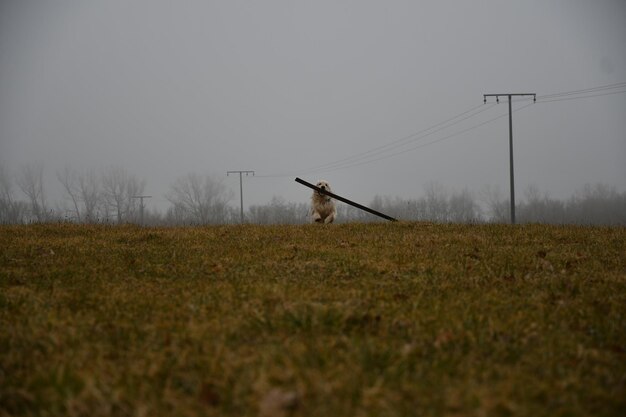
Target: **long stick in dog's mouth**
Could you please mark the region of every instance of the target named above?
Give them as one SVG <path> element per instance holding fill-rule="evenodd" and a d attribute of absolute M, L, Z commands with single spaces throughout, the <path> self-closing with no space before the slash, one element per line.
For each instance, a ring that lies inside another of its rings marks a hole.
<path fill-rule="evenodd" d="M 358 208 L 367 212 L 383 218 L 390 221 L 397 221 L 397 219 L 379 212 L 375 210 L 352 201 L 338 195 L 316 186 L 303 180 L 299 178 L 295 178 L 295 181 L 312 189 L 316 191 L 320 194 L 322 194 Z"/>

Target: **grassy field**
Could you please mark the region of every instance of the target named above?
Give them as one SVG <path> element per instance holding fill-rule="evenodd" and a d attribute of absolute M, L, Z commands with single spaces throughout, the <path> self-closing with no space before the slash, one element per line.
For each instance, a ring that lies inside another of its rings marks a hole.
<path fill-rule="evenodd" d="M 626 228 L 381 223 L 320 226 L 236 226 L 156 229 L 127 226 L 38 225 L 0 227 L 0 416 L 456 416 L 621 416 L 626 415 Z"/>

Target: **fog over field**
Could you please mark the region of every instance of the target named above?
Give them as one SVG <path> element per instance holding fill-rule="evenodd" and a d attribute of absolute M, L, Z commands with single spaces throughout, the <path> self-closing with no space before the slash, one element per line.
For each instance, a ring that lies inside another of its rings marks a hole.
<path fill-rule="evenodd" d="M 0 2 L 0 164 L 14 176 L 27 164 L 43 166 L 48 204 L 65 199 L 57 174 L 67 167 L 83 172 L 121 167 L 144 182 L 147 208 L 165 210 L 170 204 L 166 197 L 175 181 L 191 173 L 214 176 L 231 194 L 229 206 L 239 206 L 239 176 L 225 176 L 228 170 L 254 170 L 256 177 L 244 177 L 244 206 L 267 204 L 275 197 L 306 204 L 311 191 L 294 182 L 295 176 L 313 182 L 320 178 L 328 180 L 338 194 L 368 204 L 376 195 L 419 199 L 433 183 L 450 191 L 498 189 L 505 198 L 509 191 L 508 109 L 505 97 L 483 104 L 483 93 L 537 93 L 537 103 L 515 97 L 513 120 L 516 189 L 521 200 L 531 185 L 554 198 L 566 199 L 586 184 L 600 183 L 626 192 L 626 5 L 623 0 L 499 1 L 262 1 L 61 1 L 7 0 Z"/>

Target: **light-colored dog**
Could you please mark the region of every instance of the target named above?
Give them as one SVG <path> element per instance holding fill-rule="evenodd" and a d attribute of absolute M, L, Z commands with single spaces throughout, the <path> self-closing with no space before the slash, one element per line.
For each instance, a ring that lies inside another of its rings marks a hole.
<path fill-rule="evenodd" d="M 314 191 L 312 196 L 311 217 L 312 222 L 319 223 L 331 223 L 335 220 L 336 214 L 336 209 L 335 204 L 330 197 L 317 191 Z M 324 180 L 319 180 L 316 185 L 317 187 L 327 191 L 332 192 L 328 182 Z"/>

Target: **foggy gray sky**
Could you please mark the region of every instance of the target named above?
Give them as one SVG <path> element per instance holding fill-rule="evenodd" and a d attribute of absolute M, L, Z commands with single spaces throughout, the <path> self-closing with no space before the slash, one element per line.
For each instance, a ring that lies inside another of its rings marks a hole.
<path fill-rule="evenodd" d="M 296 202 L 308 201 L 310 190 L 294 182 L 296 175 L 312 182 L 326 178 L 340 195 L 368 204 L 375 194 L 419 198 L 426 183 L 437 182 L 449 189 L 479 191 L 484 184 L 499 186 L 505 197 L 508 192 L 508 117 L 413 151 L 402 151 L 447 136 L 508 112 L 504 102 L 450 128 L 391 151 L 399 155 L 338 170 L 309 173 L 308 169 L 355 155 L 413 134 L 481 104 L 484 93 L 535 92 L 540 96 L 626 81 L 626 2 L 622 0 L 418 1 L 163 1 L 147 0 L 59 1 L 3 0 L 0 4 L 0 162 L 13 170 L 26 162 L 42 163 L 49 177 L 48 199 L 57 199 L 54 173 L 66 164 L 81 169 L 121 165 L 147 182 L 146 193 L 155 196 L 148 207 L 164 207 L 163 195 L 176 178 L 192 171 L 220 176 L 234 193 L 232 205 L 239 205 L 239 178 L 225 176 L 227 170 L 255 170 L 259 177 L 244 179 L 245 205 L 266 203 L 275 195 Z M 513 114 L 516 186 L 520 199 L 529 183 L 563 199 L 585 184 L 601 182 L 626 190 L 626 93 L 584 99 L 534 104 Z"/>

